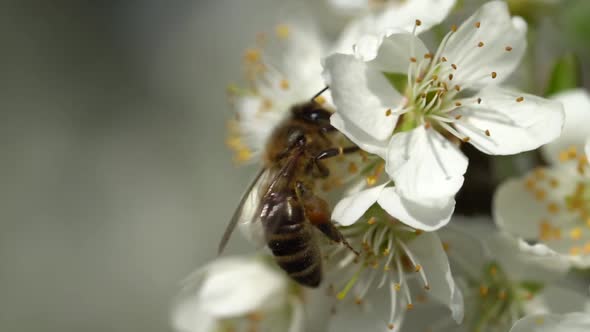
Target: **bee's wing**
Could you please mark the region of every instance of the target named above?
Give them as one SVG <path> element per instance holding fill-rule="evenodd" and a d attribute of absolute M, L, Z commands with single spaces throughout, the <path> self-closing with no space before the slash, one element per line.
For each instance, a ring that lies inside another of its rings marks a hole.
<path fill-rule="evenodd" d="M 238 206 L 234 213 L 223 235 L 218 248 L 218 254 L 221 254 L 226 246 L 233 231 L 238 224 L 248 227 L 252 226 L 253 228 L 257 227 L 261 229 L 261 226 L 259 222 L 260 216 L 260 211 L 259 207 L 262 195 L 268 181 L 272 177 L 269 169 L 262 168 L 257 174 L 249 186 L 243 194 L 241 198 Z M 257 238 L 260 236 L 252 235 L 252 238 Z M 260 232 L 260 230 L 253 230 L 253 232 Z"/>

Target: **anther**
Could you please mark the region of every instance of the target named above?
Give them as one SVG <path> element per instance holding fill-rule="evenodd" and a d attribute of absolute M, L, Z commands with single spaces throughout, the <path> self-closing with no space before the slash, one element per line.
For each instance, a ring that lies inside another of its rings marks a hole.
<path fill-rule="evenodd" d="M 478 104 L 481 104 L 482 100 L 481 98 L 478 98 L 477 101 Z"/>
<path fill-rule="evenodd" d="M 462 115 L 458 114 L 460 115 L 456 115 L 455 118 L 457 120 L 461 119 L 462 117 Z"/>
<path fill-rule="evenodd" d="M 325 97 L 321 96 L 317 96 L 314 100 L 315 100 L 315 102 L 321 105 L 323 105 L 326 101 Z"/>
<path fill-rule="evenodd" d="M 389 330 L 393 330 L 394 328 L 394 324 L 390 324 L 392 323 L 388 324 L 388 328 Z"/>
<path fill-rule="evenodd" d="M 459 92 L 461 89 L 462 88 L 458 85 L 456 85 L 455 84 L 454 89 Z"/>
<path fill-rule="evenodd" d="M 581 228 L 577 227 L 573 229 L 572 229 L 569 234 L 572 240 L 579 240 L 582 236 L 582 232 Z"/>
<path fill-rule="evenodd" d="M 407 310 L 412 310 L 414 307 L 415 306 L 411 303 L 410 303 L 408 304 L 407 305 Z"/>
<path fill-rule="evenodd" d="M 425 53 L 424 56 L 425 59 L 432 59 L 433 55 L 434 54 L 429 53 Z"/>
<path fill-rule="evenodd" d="M 391 116 L 392 112 L 392 110 L 391 109 L 387 109 L 385 113 L 386 116 Z"/>
<path fill-rule="evenodd" d="M 509 52 L 512 51 L 513 48 L 511 46 L 507 46 L 506 45 L 505 50 Z"/>
<path fill-rule="evenodd" d="M 281 89 L 285 90 L 289 89 L 289 81 L 285 79 L 284 79 L 280 81 L 280 85 Z"/>
<path fill-rule="evenodd" d="M 459 107 L 462 106 L 461 102 L 457 102 L 459 101 L 455 102 L 455 106 Z"/>
<path fill-rule="evenodd" d="M 289 27 L 288 26 L 284 24 L 281 24 L 276 27 L 275 32 L 278 38 L 285 39 L 289 37 L 290 31 Z"/>
<path fill-rule="evenodd" d="M 457 69 L 457 65 L 455 64 L 451 64 L 451 66 L 455 71 Z"/>
<path fill-rule="evenodd" d="M 414 57 L 410 57 L 410 61 L 413 63 L 416 63 L 417 61 L 418 60 Z"/>
<path fill-rule="evenodd" d="M 438 75 L 434 74 L 436 75 L 432 75 L 432 79 L 435 81 L 439 80 L 438 79 Z"/>
<path fill-rule="evenodd" d="M 489 290 L 487 286 L 481 285 L 479 291 L 480 291 L 480 295 L 483 297 L 487 296 Z"/>
<path fill-rule="evenodd" d="M 454 32 L 458 31 L 457 30 L 457 27 L 454 23 L 451 27 L 451 31 Z"/>
<path fill-rule="evenodd" d="M 431 126 L 430 122 L 425 122 L 425 129 L 427 129 L 431 128 Z"/>
<path fill-rule="evenodd" d="M 524 101 L 524 97 L 521 96 L 521 97 L 516 98 L 516 102 L 520 102 Z"/>
<path fill-rule="evenodd" d="M 451 80 L 452 80 L 454 76 L 452 73 L 448 75 L 448 79 Z"/>
<path fill-rule="evenodd" d="M 482 23 L 478 21 L 478 22 L 475 23 L 475 27 L 478 28 L 480 28 L 481 24 Z"/>
<path fill-rule="evenodd" d="M 484 46 L 484 43 L 481 41 L 476 45 L 481 48 L 482 47 Z"/>
<path fill-rule="evenodd" d="M 553 214 L 555 214 L 559 212 L 559 206 L 555 203 L 550 203 L 547 207 L 549 212 Z"/>
<path fill-rule="evenodd" d="M 422 268 L 423 267 L 419 264 L 418 263 L 415 267 L 415 272 L 419 272 Z"/>
<path fill-rule="evenodd" d="M 497 73 L 496 72 L 492 72 L 491 75 L 492 79 L 495 79 L 497 77 Z"/>
<path fill-rule="evenodd" d="M 397 283 L 396 282 L 393 286 L 395 291 L 400 291 L 401 289 L 401 284 Z"/>
<path fill-rule="evenodd" d="M 465 137 L 461 140 L 465 143 L 469 142 L 470 141 L 470 137 L 468 136 Z"/>
<path fill-rule="evenodd" d="M 416 26 L 421 26 L 422 23 L 421 20 L 417 19 L 415 21 Z"/>
<path fill-rule="evenodd" d="M 370 225 L 372 225 L 376 223 L 376 218 L 374 217 L 372 217 L 366 222 Z"/>
<path fill-rule="evenodd" d="M 486 136 L 488 136 L 489 137 L 490 135 L 490 131 L 486 129 L 485 132 Z"/>
<path fill-rule="evenodd" d="M 448 61 L 447 58 L 443 56 L 441 59 L 442 62 L 447 62 Z"/>

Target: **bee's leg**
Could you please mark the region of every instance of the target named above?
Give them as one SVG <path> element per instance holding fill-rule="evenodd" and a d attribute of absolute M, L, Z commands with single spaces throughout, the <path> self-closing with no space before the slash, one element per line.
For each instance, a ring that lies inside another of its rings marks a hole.
<path fill-rule="evenodd" d="M 321 162 L 322 159 L 326 159 L 341 155 L 352 153 L 358 151 L 360 147 L 354 146 L 344 148 L 342 147 L 333 148 L 322 151 L 314 157 L 313 161 L 315 165 L 319 171 L 322 178 L 328 177 L 330 173 L 328 168 Z"/>
<path fill-rule="evenodd" d="M 359 254 L 346 240 L 345 238 L 332 222 L 330 215 L 330 210 L 327 202 L 316 195 L 301 182 L 296 182 L 296 191 L 303 207 L 307 218 L 310 222 L 313 225 L 317 228 L 330 239 L 338 243 L 342 243 L 343 244 L 357 255 Z"/>

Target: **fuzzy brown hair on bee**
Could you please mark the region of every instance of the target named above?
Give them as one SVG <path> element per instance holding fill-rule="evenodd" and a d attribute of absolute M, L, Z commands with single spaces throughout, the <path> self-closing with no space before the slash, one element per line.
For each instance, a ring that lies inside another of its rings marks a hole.
<path fill-rule="evenodd" d="M 288 118 L 278 125 L 269 137 L 263 157 L 264 168 L 260 171 L 242 199 L 222 238 L 219 248 L 219 253 L 223 250 L 233 230 L 239 221 L 246 222 L 259 221 L 264 231 L 263 239 L 273 254 L 276 262 L 292 279 L 304 286 L 318 287 L 322 280 L 322 262 L 321 253 L 314 229 L 317 229 L 331 240 L 345 245 L 354 251 L 331 221 L 331 211 L 327 202 L 315 194 L 314 189 L 317 180 L 329 177 L 330 171 L 321 160 L 358 151 L 358 147 L 354 146 L 343 148 L 334 143 L 335 128 L 330 125 L 331 112 L 313 100 L 292 106 Z M 251 202 L 256 200 L 254 209 Z"/>

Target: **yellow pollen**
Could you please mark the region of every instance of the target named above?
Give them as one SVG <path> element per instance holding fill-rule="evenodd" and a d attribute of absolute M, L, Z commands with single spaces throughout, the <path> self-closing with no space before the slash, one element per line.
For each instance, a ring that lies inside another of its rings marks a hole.
<path fill-rule="evenodd" d="M 480 42 L 476 45 L 480 48 L 484 46 L 484 43 L 480 41 Z"/>
<path fill-rule="evenodd" d="M 442 242 L 443 250 L 446 252 L 448 252 L 450 248 L 450 244 L 447 242 Z"/>
<path fill-rule="evenodd" d="M 366 222 L 370 225 L 372 225 L 376 223 L 376 218 L 374 217 L 372 217 Z"/>
<path fill-rule="evenodd" d="M 512 51 L 513 48 L 511 46 L 507 46 L 506 45 L 505 50 L 509 52 Z"/>
<path fill-rule="evenodd" d="M 569 249 L 569 253 L 570 255 L 574 255 L 575 256 L 580 255 L 581 249 L 580 247 L 574 246 Z"/>
<path fill-rule="evenodd" d="M 321 105 L 323 105 L 326 101 L 325 97 L 321 96 L 319 96 L 315 98 L 315 102 Z"/>
<path fill-rule="evenodd" d="M 525 181 L 525 186 L 529 191 L 533 191 L 535 188 L 535 179 L 531 178 L 530 178 Z"/>
<path fill-rule="evenodd" d="M 583 247 L 583 250 L 584 254 L 590 254 L 590 242 L 586 242 Z"/>
<path fill-rule="evenodd" d="M 487 286 L 481 285 L 479 289 L 480 295 L 483 297 L 487 296 L 489 290 Z"/>
<path fill-rule="evenodd" d="M 288 26 L 284 24 L 280 24 L 276 26 L 275 31 L 276 34 L 278 38 L 284 39 L 288 38 L 290 34 L 290 31 L 289 26 Z"/>
<path fill-rule="evenodd" d="M 477 101 L 478 104 L 481 104 L 482 100 L 481 98 L 478 98 Z"/>
<path fill-rule="evenodd" d="M 486 136 L 490 137 L 489 136 L 491 135 L 489 130 L 486 129 L 485 132 Z"/>
<path fill-rule="evenodd" d="M 244 162 L 250 160 L 252 157 L 252 151 L 247 148 L 243 148 L 239 150 L 238 149 L 236 156 L 235 155 L 235 160 L 238 162 Z"/>
<path fill-rule="evenodd" d="M 415 306 L 411 303 L 410 303 L 408 304 L 407 305 L 407 310 L 412 310 L 414 307 Z"/>
<path fill-rule="evenodd" d="M 415 57 L 410 57 L 410 61 L 414 63 L 416 63 L 416 61 L 417 61 Z"/>
<path fill-rule="evenodd" d="M 422 268 L 423 267 L 419 264 L 415 266 L 415 272 L 419 272 Z"/>
<path fill-rule="evenodd" d="M 451 66 L 455 71 L 457 68 L 456 64 L 451 64 Z"/>
<path fill-rule="evenodd" d="M 534 170 L 534 174 L 536 179 L 540 180 L 544 180 L 545 178 L 545 170 L 542 168 L 538 168 Z"/>
<path fill-rule="evenodd" d="M 553 214 L 555 214 L 559 212 L 559 206 L 555 203 L 550 203 L 547 207 L 549 212 Z"/>
<path fill-rule="evenodd" d="M 489 271 L 491 276 L 496 276 L 497 274 L 497 268 L 494 266 L 493 265 L 490 269 L 490 271 Z"/>
<path fill-rule="evenodd" d="M 454 23 L 451 27 L 451 31 L 454 32 L 458 31 L 457 30 L 457 27 Z"/>
<path fill-rule="evenodd" d="M 392 112 L 392 110 L 391 109 L 387 109 L 385 113 L 386 116 L 391 116 Z"/>
<path fill-rule="evenodd" d="M 357 172 L 358 172 L 358 168 L 356 164 L 354 162 L 350 162 L 348 169 L 348 172 L 353 174 Z"/>
<path fill-rule="evenodd" d="M 586 226 L 590 228 L 590 217 L 588 219 L 587 217 L 585 224 L 586 222 Z"/>
<path fill-rule="evenodd" d="M 524 101 L 524 97 L 521 96 L 521 97 L 516 98 L 516 101 L 519 102 L 520 102 Z"/>
<path fill-rule="evenodd" d="M 497 77 L 497 73 L 496 72 L 492 72 L 491 75 L 492 79 L 495 79 Z"/>
<path fill-rule="evenodd" d="M 285 90 L 289 89 L 289 81 L 285 79 L 284 79 L 280 81 L 280 85 L 281 89 Z"/>
<path fill-rule="evenodd" d="M 260 51 L 256 49 L 246 49 L 245 53 L 244 54 L 244 59 L 246 62 L 253 63 L 257 63 L 260 59 Z"/>
<path fill-rule="evenodd" d="M 482 23 L 478 21 L 478 22 L 475 23 L 475 27 L 478 28 L 480 28 L 481 24 Z"/>
<path fill-rule="evenodd" d="M 543 189 L 539 189 L 535 191 L 535 199 L 539 201 L 541 201 L 545 199 L 546 197 L 546 193 Z"/>
<path fill-rule="evenodd" d="M 582 236 L 582 229 L 578 227 L 572 229 L 569 234 L 572 240 L 579 240 Z"/>
<path fill-rule="evenodd" d="M 462 115 L 457 115 L 456 114 L 455 119 L 458 120 L 462 118 Z"/>
<path fill-rule="evenodd" d="M 421 20 L 417 19 L 415 21 L 416 26 L 420 26 L 422 24 Z"/>

